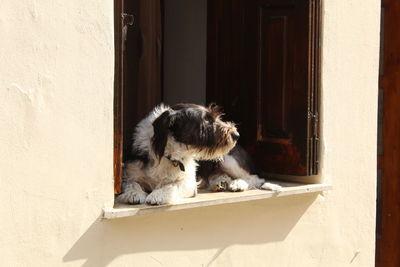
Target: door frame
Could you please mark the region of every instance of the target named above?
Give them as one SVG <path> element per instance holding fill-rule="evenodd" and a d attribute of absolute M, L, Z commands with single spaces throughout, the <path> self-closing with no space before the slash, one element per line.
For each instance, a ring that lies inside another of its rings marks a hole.
<path fill-rule="evenodd" d="M 400 52 L 400 35 L 398 32 L 400 4 L 397 0 L 381 0 L 382 11 L 380 72 L 379 79 L 379 86 L 382 90 L 380 96 L 381 108 L 383 115 L 381 118 L 381 131 L 378 154 L 377 161 L 377 166 L 381 173 L 380 180 L 378 176 L 378 182 L 376 244 L 376 266 L 381 267 L 400 266 L 400 229 L 399 225 L 400 219 L 400 124 Z"/>

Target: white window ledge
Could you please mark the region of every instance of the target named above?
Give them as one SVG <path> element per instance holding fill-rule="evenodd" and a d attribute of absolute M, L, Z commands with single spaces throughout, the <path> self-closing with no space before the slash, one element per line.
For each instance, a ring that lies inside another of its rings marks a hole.
<path fill-rule="evenodd" d="M 213 192 L 201 192 L 194 198 L 181 199 L 180 203 L 155 206 L 147 205 L 129 205 L 116 203 L 113 208 L 105 208 L 103 216 L 106 219 L 110 219 L 162 212 L 210 206 L 247 201 L 279 197 L 325 191 L 329 190 L 333 187 L 328 184 L 307 184 L 284 182 L 279 181 L 279 182 L 274 181 L 274 182 L 284 187 L 282 191 L 278 193 L 265 190 L 250 190 L 242 192 L 221 192 L 217 193 Z"/>

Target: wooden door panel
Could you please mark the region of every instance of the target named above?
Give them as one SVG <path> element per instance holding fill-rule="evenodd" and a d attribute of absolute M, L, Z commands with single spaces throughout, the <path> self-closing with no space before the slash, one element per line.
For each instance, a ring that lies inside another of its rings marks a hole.
<path fill-rule="evenodd" d="M 308 139 L 308 96 L 307 92 L 308 84 L 307 68 L 308 62 L 308 20 L 307 13 L 308 1 L 285 1 L 275 2 L 270 1 L 257 1 L 257 44 L 258 49 L 257 60 L 257 115 L 257 141 L 254 145 L 255 155 L 259 164 L 267 165 L 267 172 L 307 175 Z"/>
<path fill-rule="evenodd" d="M 317 169 L 316 165 L 317 159 L 316 153 L 317 141 L 317 127 L 314 127 L 318 105 L 312 100 L 318 87 L 318 81 L 315 77 L 318 73 L 318 60 L 312 56 L 318 54 L 317 40 L 318 36 L 316 15 L 319 11 L 319 1 L 309 0 L 250 0 L 237 0 L 232 1 L 218 0 L 209 2 L 209 31 L 207 71 L 207 102 L 215 102 L 223 106 L 229 118 L 238 123 L 241 136 L 241 143 L 252 155 L 256 162 L 265 172 L 298 175 L 316 174 Z"/>
<path fill-rule="evenodd" d="M 115 42 L 115 74 L 114 107 L 114 193 L 118 195 L 121 191 L 122 161 L 128 158 L 132 142 L 132 135 L 136 125 L 153 107 L 161 102 L 162 98 L 161 80 L 162 42 L 162 5 L 161 0 L 115 0 L 114 18 Z"/>
<path fill-rule="evenodd" d="M 134 25 L 127 25 L 126 29 L 124 57 L 124 88 L 123 93 L 124 105 L 124 114 L 123 118 L 124 124 L 124 147 L 125 155 L 129 153 L 132 143 L 132 134 L 138 122 L 148 114 L 162 99 L 162 73 L 161 69 L 162 53 L 162 9 L 161 0 L 131 0 L 124 3 L 124 12 L 134 16 Z"/>
<path fill-rule="evenodd" d="M 259 46 L 258 53 L 258 57 L 257 98 L 257 141 L 264 142 L 271 138 L 282 138 L 286 139 L 289 137 L 287 129 L 288 122 L 287 119 L 287 105 L 285 97 L 287 93 L 287 88 L 286 77 L 291 75 L 288 71 L 287 57 L 288 39 L 288 16 L 284 14 L 271 15 L 262 6 L 259 10 L 259 34 L 257 42 Z M 274 37 L 269 39 L 272 35 Z"/>

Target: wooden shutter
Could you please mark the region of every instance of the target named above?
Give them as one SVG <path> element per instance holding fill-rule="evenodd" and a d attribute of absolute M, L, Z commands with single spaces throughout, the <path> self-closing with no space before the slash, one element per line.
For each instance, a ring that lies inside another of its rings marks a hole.
<path fill-rule="evenodd" d="M 162 13 L 160 0 L 125 0 L 124 8 L 126 13 L 134 16 L 134 25 L 128 26 L 126 30 L 126 36 L 124 56 L 125 57 L 124 68 L 124 91 L 123 95 L 124 99 L 123 119 L 124 129 L 124 151 L 130 151 L 132 143 L 132 134 L 137 123 L 147 115 L 155 106 L 161 102 L 161 85 L 162 35 Z"/>
<path fill-rule="evenodd" d="M 123 52 L 123 38 L 122 33 L 123 25 L 123 21 L 121 16 L 123 12 L 123 0 L 114 0 L 114 26 L 115 38 L 114 42 L 115 52 L 115 65 L 114 72 L 115 70 L 114 89 L 114 159 L 113 163 L 114 179 L 114 194 L 118 194 L 121 192 L 122 164 L 123 139 L 122 116 L 122 99 L 123 77 Z"/>
<path fill-rule="evenodd" d="M 207 102 L 215 102 L 223 106 L 228 118 L 239 123 L 239 130 L 241 134 L 241 144 L 251 153 L 257 164 L 264 172 L 294 175 L 307 175 L 316 174 L 318 169 L 318 103 L 319 71 L 319 48 L 320 4 L 319 0 L 209 0 L 208 5 L 208 47 L 207 70 Z"/>
<path fill-rule="evenodd" d="M 115 69 L 114 119 L 114 194 L 121 193 L 122 160 L 130 150 L 132 142 L 132 134 L 137 123 L 161 101 L 162 92 L 161 88 L 162 74 L 161 70 L 162 50 L 162 7 L 161 0 L 115 0 L 115 56 L 116 60 Z"/>

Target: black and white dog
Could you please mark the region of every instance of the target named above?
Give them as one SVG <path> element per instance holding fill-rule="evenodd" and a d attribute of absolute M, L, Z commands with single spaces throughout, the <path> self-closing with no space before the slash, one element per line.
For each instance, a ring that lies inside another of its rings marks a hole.
<path fill-rule="evenodd" d="M 261 188 L 278 191 L 282 188 L 278 185 L 267 183 L 256 175 L 250 167 L 252 163 L 244 150 L 235 145 L 240 135 L 233 123 L 221 120 L 221 114 L 218 107 L 212 104 L 208 107 L 192 104 L 179 104 L 169 107 L 161 104 L 136 126 L 133 136 L 132 152 L 130 158 L 125 162 L 123 175 L 122 192 L 117 198 L 117 202 L 133 204 L 144 203 L 155 205 L 173 203 L 181 198 L 194 197 L 197 193 L 196 173 L 199 161 L 200 167 L 198 173 L 199 178 L 207 181 L 207 187 L 213 191 L 240 191 L 257 188 Z"/>

